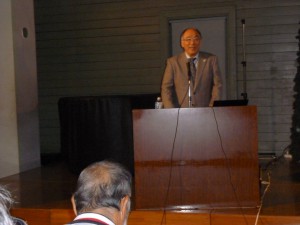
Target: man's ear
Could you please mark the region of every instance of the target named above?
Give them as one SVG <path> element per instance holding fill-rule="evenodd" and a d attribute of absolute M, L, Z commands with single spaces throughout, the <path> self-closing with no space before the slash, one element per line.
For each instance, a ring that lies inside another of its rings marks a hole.
<path fill-rule="evenodd" d="M 122 217 L 126 218 L 127 217 L 130 210 L 130 197 L 127 195 L 121 199 L 120 205 L 120 209 Z"/>
<path fill-rule="evenodd" d="M 184 41 L 180 40 L 180 46 L 183 50 L 184 49 L 183 46 L 182 42 Z"/>
<path fill-rule="evenodd" d="M 74 195 L 72 195 L 71 200 L 73 210 L 76 216 L 77 216 L 76 203 L 75 202 Z"/>

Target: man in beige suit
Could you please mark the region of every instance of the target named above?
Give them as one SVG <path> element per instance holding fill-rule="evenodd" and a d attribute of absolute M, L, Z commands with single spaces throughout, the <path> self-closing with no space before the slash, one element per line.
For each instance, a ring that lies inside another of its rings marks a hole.
<path fill-rule="evenodd" d="M 222 81 L 218 63 L 216 56 L 209 53 L 203 52 L 200 51 L 202 36 L 199 30 L 195 28 L 187 28 L 182 33 L 180 38 L 181 46 L 185 51 L 180 54 L 172 57 L 168 59 L 163 78 L 161 88 L 161 92 L 164 108 L 199 107 L 204 107 L 213 106 L 214 100 L 220 100 L 221 96 Z M 194 62 L 195 67 L 194 68 L 196 71 L 192 73 L 191 79 L 189 79 L 189 70 L 188 65 Z M 193 61 L 189 62 L 192 57 Z"/>

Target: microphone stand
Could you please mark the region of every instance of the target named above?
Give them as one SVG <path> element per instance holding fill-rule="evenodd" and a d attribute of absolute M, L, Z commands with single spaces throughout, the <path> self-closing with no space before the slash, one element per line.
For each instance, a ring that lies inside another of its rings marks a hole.
<path fill-rule="evenodd" d="M 192 106 L 192 102 L 191 89 L 191 80 L 189 75 L 189 82 L 188 80 L 189 84 L 188 94 L 189 102 L 189 108 L 193 107 Z"/>
<path fill-rule="evenodd" d="M 187 62 L 188 76 L 188 83 L 189 87 L 188 88 L 188 96 L 189 108 L 193 107 L 192 106 L 192 102 L 191 87 L 191 75 L 190 62 Z"/>
<path fill-rule="evenodd" d="M 247 86 L 246 81 L 247 83 L 246 78 L 246 61 L 245 44 L 245 19 L 242 19 L 242 31 L 243 47 L 243 60 L 241 64 L 243 65 L 243 93 L 241 93 L 241 96 L 245 99 L 243 100 L 247 100 L 247 91 L 246 93 Z"/>

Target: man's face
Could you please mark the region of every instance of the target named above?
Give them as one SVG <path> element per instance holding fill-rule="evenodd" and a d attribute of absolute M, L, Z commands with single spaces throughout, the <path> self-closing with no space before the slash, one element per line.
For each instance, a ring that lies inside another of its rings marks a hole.
<path fill-rule="evenodd" d="M 190 57 L 194 57 L 199 51 L 201 46 L 201 38 L 197 32 L 195 30 L 189 29 L 182 35 L 181 42 L 181 46 Z"/>

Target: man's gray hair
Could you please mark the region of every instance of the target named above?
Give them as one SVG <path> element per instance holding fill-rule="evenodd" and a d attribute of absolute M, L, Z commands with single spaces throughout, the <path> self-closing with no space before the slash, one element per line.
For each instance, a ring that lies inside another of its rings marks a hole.
<path fill-rule="evenodd" d="M 187 30 L 193 30 L 197 33 L 198 33 L 200 39 L 202 39 L 202 34 L 199 29 L 198 29 L 194 27 L 190 27 L 185 29 L 181 32 L 180 37 L 180 39 L 181 41 L 183 36 Z"/>
<path fill-rule="evenodd" d="M 12 196 L 11 198 L 11 194 L 4 186 L 0 185 L 0 217 L 1 225 L 12 225 L 14 224 L 10 214 L 9 211 L 12 206 L 14 202 Z"/>
<path fill-rule="evenodd" d="M 120 210 L 120 202 L 123 197 L 127 196 L 131 197 L 131 187 L 132 177 L 130 173 L 121 165 L 117 163 L 106 161 L 100 161 L 92 164 L 83 170 L 80 174 L 77 183 L 77 187 L 74 196 L 75 203 L 76 209 L 79 214 L 85 212 L 95 209 L 105 207 L 112 207 Z"/>

